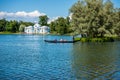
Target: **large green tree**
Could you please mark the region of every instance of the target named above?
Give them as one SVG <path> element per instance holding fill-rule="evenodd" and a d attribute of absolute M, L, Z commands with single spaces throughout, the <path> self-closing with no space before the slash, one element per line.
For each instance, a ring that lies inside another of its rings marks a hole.
<path fill-rule="evenodd" d="M 75 34 L 82 34 L 86 33 L 88 36 L 89 37 L 103 37 L 108 34 L 110 35 L 114 34 L 115 30 L 114 32 L 114 23 L 115 25 L 114 20 L 115 20 L 114 18 L 115 10 L 111 1 L 109 0 L 107 0 L 105 3 L 104 0 L 80 0 L 72 6 L 70 10 L 70 13 L 72 13 L 72 17 L 71 24 L 72 28 L 75 32 Z"/>
<path fill-rule="evenodd" d="M 14 20 L 15 21 L 11 21 L 7 22 L 6 27 L 6 31 L 14 32 L 18 32 L 19 30 L 19 23 L 18 22 Z"/>
<path fill-rule="evenodd" d="M 9 23 L 12 23 L 12 21 L 7 21 L 6 26 L 6 30 L 4 31 L 12 32 L 12 25 Z"/>
<path fill-rule="evenodd" d="M 54 32 L 58 34 L 62 34 L 60 35 L 66 34 L 70 32 L 70 21 L 69 17 L 66 18 L 60 17 L 58 19 L 50 23 L 50 27 L 51 33 L 55 33 Z"/>
<path fill-rule="evenodd" d="M 56 24 L 55 20 L 54 22 L 52 22 L 49 24 L 50 28 L 50 32 L 52 33 L 56 31 L 55 29 L 56 25 Z"/>
<path fill-rule="evenodd" d="M 5 19 L 1 19 L 0 22 L 0 32 L 5 31 L 6 21 Z"/>
<path fill-rule="evenodd" d="M 45 26 L 49 24 L 47 24 L 49 18 L 47 17 L 49 16 L 45 15 L 43 16 L 39 16 L 39 23 L 41 26 Z"/>

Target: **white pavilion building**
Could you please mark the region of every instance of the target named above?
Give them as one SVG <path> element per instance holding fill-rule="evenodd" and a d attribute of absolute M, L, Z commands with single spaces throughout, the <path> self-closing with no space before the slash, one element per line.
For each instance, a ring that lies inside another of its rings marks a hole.
<path fill-rule="evenodd" d="M 33 26 L 31 26 L 25 27 L 24 32 L 30 34 L 49 34 L 50 30 L 51 29 L 47 26 L 41 26 L 37 23 Z"/>

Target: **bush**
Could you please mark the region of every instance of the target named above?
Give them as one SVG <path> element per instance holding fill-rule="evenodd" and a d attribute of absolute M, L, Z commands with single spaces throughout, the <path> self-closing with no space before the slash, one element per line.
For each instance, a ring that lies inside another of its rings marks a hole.
<path fill-rule="evenodd" d="M 78 37 L 77 37 L 73 39 L 76 41 L 80 41 L 82 39 Z"/>
<path fill-rule="evenodd" d="M 104 38 L 75 38 L 75 40 L 80 40 L 82 42 L 113 42 L 114 40 L 114 39 L 110 37 L 106 37 Z"/>
<path fill-rule="evenodd" d="M 88 39 L 86 38 L 81 38 L 80 41 L 83 42 L 88 42 Z"/>

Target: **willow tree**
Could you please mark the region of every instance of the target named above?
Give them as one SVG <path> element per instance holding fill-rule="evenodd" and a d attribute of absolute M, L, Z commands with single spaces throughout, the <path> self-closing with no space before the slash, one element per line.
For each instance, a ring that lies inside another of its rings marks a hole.
<path fill-rule="evenodd" d="M 104 30 L 105 35 L 111 36 L 110 35 L 114 34 L 113 30 L 115 29 L 113 29 L 114 25 L 113 27 L 114 22 L 114 18 L 113 20 L 114 14 L 114 10 L 112 2 L 109 0 L 104 4 L 103 10 L 103 14 L 104 22 L 103 20 L 104 23 L 102 27 L 104 27 L 105 31 Z"/>
<path fill-rule="evenodd" d="M 113 25 L 114 21 L 112 15 L 113 17 L 114 10 L 112 2 L 109 0 L 108 0 L 104 3 L 103 4 L 103 0 L 80 0 L 72 6 L 70 10 L 70 13 L 72 13 L 72 17 L 71 24 L 72 27 L 75 32 L 75 34 L 82 34 L 86 33 L 89 37 L 104 37 L 104 35 L 109 33 L 111 34 L 113 27 Z"/>
<path fill-rule="evenodd" d="M 119 36 L 120 36 L 120 8 L 117 8 L 115 11 L 113 18 L 114 20 L 114 25 L 113 23 L 114 28 L 113 26 L 114 34 L 115 34 Z"/>
<path fill-rule="evenodd" d="M 19 32 L 24 32 L 24 30 L 26 26 L 23 24 L 21 24 L 19 28 Z"/>
<path fill-rule="evenodd" d="M 83 1 L 79 1 L 73 5 L 70 10 L 71 14 L 72 12 L 72 16 L 71 25 L 74 32 L 75 30 L 75 34 L 84 33 L 85 32 L 87 28 L 87 23 L 86 25 L 87 21 L 85 18 L 87 13 L 86 14 L 85 9 L 84 2 Z"/>

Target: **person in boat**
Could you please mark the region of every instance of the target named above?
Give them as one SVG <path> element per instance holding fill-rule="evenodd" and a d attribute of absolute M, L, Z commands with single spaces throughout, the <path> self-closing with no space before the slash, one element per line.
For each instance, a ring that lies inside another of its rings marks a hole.
<path fill-rule="evenodd" d="M 68 41 L 65 39 L 60 39 L 60 41 Z"/>
<path fill-rule="evenodd" d="M 53 40 L 56 41 L 57 41 L 57 39 Z"/>
<path fill-rule="evenodd" d="M 74 37 L 73 35 L 73 42 L 75 38 Z"/>
<path fill-rule="evenodd" d="M 60 41 L 64 41 L 61 37 Z"/>

